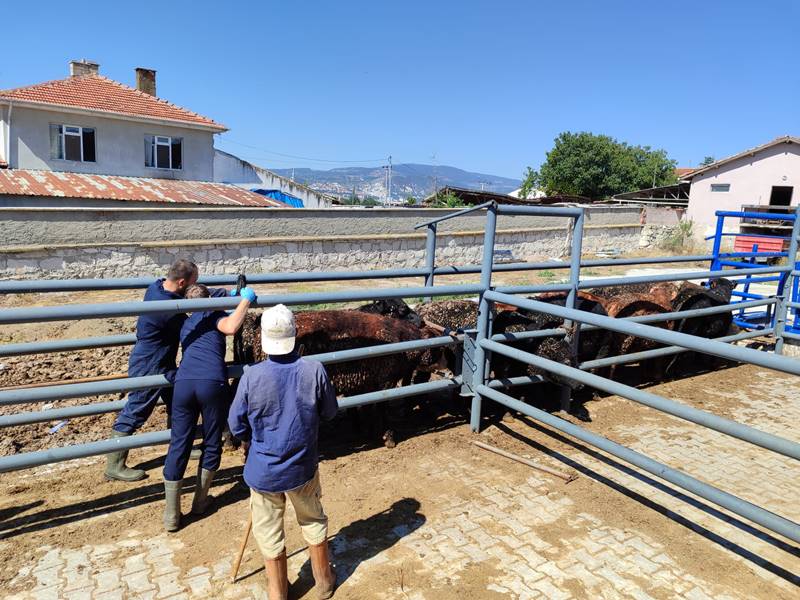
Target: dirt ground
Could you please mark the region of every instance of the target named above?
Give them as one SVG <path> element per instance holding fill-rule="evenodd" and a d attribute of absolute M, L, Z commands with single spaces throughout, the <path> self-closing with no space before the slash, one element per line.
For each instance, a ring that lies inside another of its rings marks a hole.
<path fill-rule="evenodd" d="M 508 578 L 511 566 L 495 558 L 460 563 L 451 576 L 452 566 L 428 559 L 438 543 L 438 529 L 457 506 L 471 516 L 470 506 L 504 481 L 508 490 L 525 490 L 536 471 L 474 447 L 461 405 L 439 397 L 418 405 L 396 449 L 366 446 L 341 418 L 321 430 L 321 471 L 337 566 L 342 586 L 336 598 L 509 598 L 508 588 L 493 583 Z M 579 477 L 570 483 L 542 474 L 536 492 L 508 498 L 527 512 L 538 502 L 536 540 L 551 547 L 553 565 L 560 565 L 586 536 L 605 529 L 634 543 L 664 548 L 672 573 L 700 587 L 709 597 L 794 598 L 800 584 L 800 552 L 797 545 L 756 532 L 730 534 L 685 511 L 696 501 L 677 492 L 665 493 L 662 484 L 646 483 L 647 493 L 636 489 L 647 477 L 529 420 L 528 418 L 487 419 L 479 439 Z M 2 475 L 0 485 L 0 588 L 22 599 L 26 590 L 35 590 L 37 572 L 29 568 L 47 552 L 84 553 L 88 577 L 102 577 L 104 567 L 96 565 L 87 549 L 115 546 L 114 564 L 123 565 L 139 551 L 135 539 L 156 540 L 175 547 L 171 560 L 176 576 L 232 559 L 241 538 L 247 514 L 247 490 L 241 480 L 241 455 L 227 452 L 213 490 L 217 499 L 213 512 L 201 519 L 190 519 L 178 533 L 165 538 L 160 526 L 163 501 L 160 473 L 163 449 L 134 451 L 132 462 L 148 470 L 149 479 L 133 484 L 104 481 L 99 460 Z M 759 384 L 765 371 L 747 365 L 651 387 L 651 391 L 704 409 L 725 407 L 733 415 L 745 408 L 782 400 Z M 658 448 L 635 432 L 665 433 L 663 443 L 678 448 L 696 435 L 694 427 L 675 428 L 676 420 L 615 397 L 587 400 L 585 420 L 559 415 L 647 453 Z M 211 579 L 206 597 L 237 597 L 236 590 L 263 587 L 263 570 L 252 542 L 235 585 L 226 578 Z M 312 598 L 309 570 L 297 527 L 290 522 L 286 547 L 297 567 L 291 578 L 294 598 Z M 779 476 L 793 493 L 774 490 L 782 503 L 773 510 L 791 519 L 800 516 L 800 500 L 796 487 L 798 469 L 792 465 Z M 522 545 L 527 534 L 513 531 L 513 517 L 496 517 L 480 521 L 486 534 L 501 538 L 516 535 Z M 566 597 L 587 598 L 598 592 L 578 576 L 560 582 Z M 658 587 L 656 579 L 635 579 L 650 598 L 674 597 L 680 587 Z M 746 488 L 751 477 L 741 472 L 738 481 L 748 499 L 770 506 L 764 486 Z M 605 581 L 604 597 L 639 596 Z M 785 389 L 795 384 L 792 376 L 769 373 L 770 382 Z M 575 507 L 560 518 L 548 523 L 545 515 L 554 507 Z M 412 555 L 403 543 L 419 531 L 419 554 Z M 188 512 L 193 480 L 187 480 L 183 512 Z M 671 464 L 696 473 L 697 465 Z M 800 411 L 795 394 L 794 415 Z"/>
<path fill-rule="evenodd" d="M 365 440 L 344 415 L 321 429 L 321 471 L 335 562 L 341 586 L 335 598 L 518 598 L 669 597 L 795 598 L 800 590 L 800 550 L 796 544 L 764 532 L 524 417 L 487 417 L 480 437 L 467 431 L 465 401 L 438 397 L 421 399 L 400 434 L 400 445 L 390 450 Z M 229 570 L 247 520 L 247 489 L 241 479 L 241 454 L 227 451 L 213 489 L 217 501 L 210 515 L 188 519 L 176 535 L 163 534 L 162 447 L 133 451 L 129 463 L 148 470 L 149 479 L 131 485 L 102 479 L 102 457 L 0 475 L 0 590 L 5 598 L 156 597 L 193 597 L 228 598 L 263 597 L 264 577 L 258 553 L 251 540 L 236 584 L 230 583 Z M 716 434 L 703 438 L 698 428 L 616 397 L 594 397 L 585 391 L 573 415 L 558 415 L 713 483 L 724 477 L 722 487 L 795 521 L 800 520 L 799 471 L 791 461 L 770 462 L 763 451 L 734 452 L 739 462 L 729 462 L 730 438 Z M 793 392 L 797 379 L 745 365 L 652 386 L 649 391 L 797 440 L 796 418 L 800 416 L 800 395 Z M 125 373 L 128 347 L 43 356 L 2 358 L 0 388 Z M 114 414 L 72 420 L 53 432 L 53 423 L 6 429 L 0 436 L 0 456 L 107 438 Z M 0 344 L 133 332 L 134 318 L 12 326 L 0 329 Z M 0 297 L 0 307 L 134 300 L 142 294 L 135 291 Z M 298 528 L 289 520 L 287 537 L 293 598 L 312 598 L 310 569 Z M 470 445 L 475 438 L 578 476 L 569 484 Z M 351 287 L 346 283 L 255 286 L 261 294 Z M 550 277 L 499 275 L 496 281 L 509 284 L 553 281 Z M 49 403 L 48 408 L 120 399 L 115 395 Z M 165 429 L 165 414 L 159 410 L 144 431 Z M 194 478 L 186 478 L 183 513 L 188 512 Z M 131 570 L 146 548 L 148 569 Z M 0 407 L 0 415 L 19 411 L 19 406 Z M 148 574 L 138 593 L 134 585 L 141 573 Z M 619 274 L 618 270 L 594 269 L 596 275 Z M 409 285 L 384 279 L 375 286 Z M 710 461 L 706 471 L 697 466 L 700 458 Z M 553 397 L 539 400 L 552 408 Z"/>

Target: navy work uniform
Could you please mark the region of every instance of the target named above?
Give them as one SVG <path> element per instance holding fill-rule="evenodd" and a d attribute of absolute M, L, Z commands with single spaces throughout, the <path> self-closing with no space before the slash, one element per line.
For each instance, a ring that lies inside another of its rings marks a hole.
<path fill-rule="evenodd" d="M 229 315 L 223 311 L 207 311 L 192 313 L 184 322 L 180 332 L 180 340 L 183 352 L 181 363 L 176 376 L 172 407 L 171 438 L 164 469 L 164 479 L 168 481 L 179 481 L 183 479 L 193 444 L 198 417 L 202 415 L 203 427 L 203 450 L 200 467 L 208 471 L 217 471 L 221 460 L 222 434 L 230 401 L 230 393 L 225 362 L 226 336 L 217 329 L 218 322 Z"/>
<path fill-rule="evenodd" d="M 174 375 L 181 328 L 186 318 L 185 314 L 164 314 L 145 314 L 138 317 L 136 329 L 136 342 L 129 359 L 128 377 L 136 377 L 163 374 L 170 380 Z M 173 395 L 172 388 L 156 388 L 130 392 L 126 403 L 116 420 L 112 429 L 120 433 L 130 434 L 139 429 L 151 415 L 160 397 L 167 406 L 168 414 Z M 183 295 L 163 289 L 164 279 L 159 279 L 148 287 L 143 301 L 174 300 L 183 299 Z"/>

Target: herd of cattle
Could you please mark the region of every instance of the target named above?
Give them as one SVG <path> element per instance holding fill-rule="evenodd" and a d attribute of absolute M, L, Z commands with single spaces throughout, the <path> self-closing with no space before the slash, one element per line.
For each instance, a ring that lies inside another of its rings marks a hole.
<path fill-rule="evenodd" d="M 429 338 L 476 327 L 479 306 L 471 300 L 447 300 L 425 303 L 413 309 L 400 300 L 379 300 L 356 309 L 297 312 L 297 346 L 306 355 Z M 726 279 L 716 279 L 707 288 L 689 282 L 642 284 L 600 288 L 578 293 L 577 309 L 618 318 L 632 317 L 724 305 L 730 301 L 733 284 Z M 339 396 L 349 396 L 427 381 L 435 371 L 457 373 L 461 355 L 452 347 L 446 346 L 328 365 L 327 369 Z M 656 342 L 599 329 L 580 332 L 575 353 L 569 336 L 529 338 L 508 343 L 525 351 L 572 366 L 595 359 L 638 352 L 658 347 Z M 563 320 L 544 313 L 528 311 L 507 305 L 496 305 L 491 333 L 510 333 L 563 327 Z M 732 327 L 732 313 L 725 312 L 706 316 L 657 322 L 652 325 L 707 338 L 723 337 Z M 394 428 L 403 413 L 404 401 L 377 404 L 367 409 L 368 429 L 391 447 L 395 442 Z M 246 364 L 265 359 L 260 342 L 260 314 L 251 312 L 234 341 L 235 362 Z M 562 380 L 523 363 L 495 355 L 490 362 L 491 377 L 503 378 L 525 375 L 539 375 L 554 383 L 578 386 L 573 381 Z M 688 364 L 699 365 L 697 356 L 686 355 L 645 361 L 641 365 L 650 381 L 672 376 Z M 530 297 L 535 300 L 562 306 L 566 303 L 566 293 L 548 293 Z M 611 367 L 600 374 L 614 378 L 614 371 Z"/>

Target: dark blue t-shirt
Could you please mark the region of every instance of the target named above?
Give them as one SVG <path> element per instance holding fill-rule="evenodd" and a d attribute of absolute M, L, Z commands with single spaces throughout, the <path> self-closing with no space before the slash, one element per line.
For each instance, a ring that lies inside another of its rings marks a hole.
<path fill-rule="evenodd" d="M 225 354 L 226 350 L 225 335 L 217 330 L 217 322 L 229 315 L 223 311 L 206 311 L 191 314 L 185 321 L 180 332 L 180 340 L 183 353 L 176 380 L 197 379 L 226 382 L 227 378 L 227 372 L 225 364 Z"/>
<path fill-rule="evenodd" d="M 144 314 L 138 317 L 136 328 L 136 343 L 131 353 L 129 361 L 129 376 L 139 376 L 162 373 L 175 369 L 175 364 L 181 328 L 186 318 L 186 314 L 180 314 L 158 313 L 160 314 Z M 158 279 L 147 288 L 144 297 L 144 301 L 177 300 L 183 299 L 183 295 L 163 289 L 164 279 Z"/>

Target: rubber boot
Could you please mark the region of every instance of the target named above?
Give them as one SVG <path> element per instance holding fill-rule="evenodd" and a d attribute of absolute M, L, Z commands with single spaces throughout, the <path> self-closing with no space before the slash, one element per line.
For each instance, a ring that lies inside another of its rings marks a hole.
<path fill-rule="evenodd" d="M 109 480 L 115 480 L 129 482 L 139 481 L 146 477 L 146 473 L 144 470 L 128 468 L 125 463 L 128 456 L 128 450 L 120 450 L 107 455 L 107 462 L 105 472 L 105 478 Z M 128 437 L 131 434 L 113 431 L 112 438 Z"/>
<path fill-rule="evenodd" d="M 195 491 L 191 510 L 192 514 L 199 515 L 204 513 L 210 505 L 213 498 L 208 496 L 209 491 L 216 471 L 206 470 L 198 466 Z"/>
<path fill-rule="evenodd" d="M 166 531 L 171 532 L 177 531 L 180 527 L 181 507 L 180 503 L 182 487 L 182 481 L 171 481 L 165 480 L 164 483 L 166 505 L 163 518 L 163 523 Z"/>
<path fill-rule="evenodd" d="M 320 600 L 330 599 L 333 595 L 336 584 L 336 575 L 331 566 L 329 556 L 328 543 L 327 540 L 317 545 L 310 545 L 309 550 L 313 576 L 315 581 L 315 589 Z"/>
<path fill-rule="evenodd" d="M 285 551 L 275 559 L 269 559 L 265 560 L 265 569 L 267 580 L 267 591 L 269 600 L 287 600 L 288 596 L 288 588 L 287 559 Z"/>

